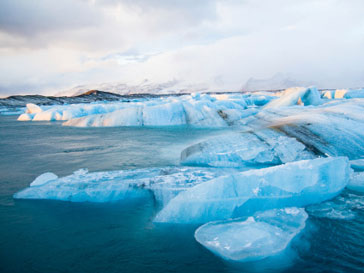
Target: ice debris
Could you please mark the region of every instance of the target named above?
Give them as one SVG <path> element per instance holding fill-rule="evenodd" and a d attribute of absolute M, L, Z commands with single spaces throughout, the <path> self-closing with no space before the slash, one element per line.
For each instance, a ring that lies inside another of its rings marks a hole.
<path fill-rule="evenodd" d="M 315 217 L 322 218 L 326 218 L 336 220 L 353 220 L 357 216 L 357 212 L 364 209 L 364 195 L 359 192 L 344 191 L 343 193 L 331 200 L 321 203 L 308 206 L 306 209 L 309 214 Z"/>
<path fill-rule="evenodd" d="M 208 223 L 198 228 L 195 233 L 195 237 L 198 242 L 215 254 L 227 260 L 241 262 L 260 260 L 267 257 L 276 255 L 283 252 L 289 245 L 294 237 L 304 229 L 308 216 L 304 209 L 294 207 L 269 210 L 255 213 L 254 216 L 250 217 L 245 220 L 238 219 Z"/>

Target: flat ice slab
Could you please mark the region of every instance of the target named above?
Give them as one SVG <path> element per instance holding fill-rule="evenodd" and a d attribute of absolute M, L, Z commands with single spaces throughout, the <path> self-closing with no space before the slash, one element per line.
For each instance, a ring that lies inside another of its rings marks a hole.
<path fill-rule="evenodd" d="M 350 170 L 347 158 L 343 157 L 335 158 L 320 158 L 312 160 L 304 160 L 273 167 L 248 171 L 220 177 L 193 187 L 179 194 L 164 207 L 155 218 L 155 222 L 192 223 L 203 223 L 215 220 L 219 220 L 251 215 L 256 211 L 289 206 L 303 206 L 321 202 L 337 195 L 348 184 Z"/>
<path fill-rule="evenodd" d="M 268 210 L 269 211 L 257 212 L 254 216 L 244 220 L 232 220 L 208 223 L 198 228 L 195 233 L 195 237 L 198 242 L 215 254 L 227 260 L 243 262 L 258 260 L 271 256 L 277 255 L 286 249 L 294 237 L 304 229 L 306 220 L 308 216 L 304 209 L 293 207 L 288 208 Z"/>
<path fill-rule="evenodd" d="M 55 174 L 49 173 L 42 174 L 33 181 L 29 187 L 15 194 L 13 198 L 20 199 L 49 199 L 76 202 L 110 202 L 114 201 L 150 197 L 152 193 L 155 198 L 161 205 L 165 205 L 171 199 L 181 192 L 193 186 L 207 181 L 219 176 L 234 172 L 234 170 L 212 169 L 214 168 L 163 167 L 165 168 L 152 168 L 104 172 L 87 173 L 89 171 L 82 169 L 77 171 L 71 175 L 59 178 Z"/>

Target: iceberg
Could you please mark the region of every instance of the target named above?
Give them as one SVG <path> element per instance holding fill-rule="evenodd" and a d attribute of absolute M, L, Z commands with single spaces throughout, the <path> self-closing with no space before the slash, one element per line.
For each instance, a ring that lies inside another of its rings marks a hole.
<path fill-rule="evenodd" d="M 214 166 L 233 167 L 251 165 L 274 165 L 322 156 L 346 156 L 352 160 L 360 160 L 364 155 L 364 99 L 358 99 L 335 101 L 314 107 L 291 106 L 287 107 L 263 109 L 257 113 L 234 122 L 236 126 L 234 132 L 215 137 L 186 148 L 181 155 L 181 163 L 185 165 L 200 166 Z M 358 167 L 362 163 L 358 161 L 352 163 Z"/>
<path fill-rule="evenodd" d="M 98 114 L 103 114 L 115 111 L 116 110 L 125 107 L 126 102 L 101 102 L 99 103 L 88 103 L 72 104 L 44 106 L 39 106 L 32 103 L 26 104 L 26 108 L 25 113 L 19 116 L 17 120 L 25 121 L 29 120 L 40 121 L 63 121 L 81 117 L 89 115 Z"/>
<path fill-rule="evenodd" d="M 49 172 L 47 172 L 37 177 L 30 185 L 30 187 L 39 186 L 45 184 L 50 181 L 58 179 L 58 176 L 53 173 Z"/>
<path fill-rule="evenodd" d="M 349 90 L 345 93 L 343 97 L 347 99 L 358 98 L 364 98 L 364 89 L 359 89 L 355 90 Z"/>
<path fill-rule="evenodd" d="M 207 94 L 193 94 L 175 97 L 154 97 L 115 102 L 102 102 L 86 104 L 84 103 L 68 105 L 38 106 L 34 104 L 27 104 L 26 113 L 19 116 L 18 120 L 25 121 L 33 120 L 36 121 L 53 121 L 57 120 L 66 121 L 63 125 L 67 126 L 84 127 L 130 126 L 170 126 L 189 125 L 201 127 L 225 127 L 233 124 L 239 120 L 250 115 L 256 114 L 257 111 L 252 109 L 265 104 L 275 98 L 267 95 L 239 94 L 209 95 Z"/>
<path fill-rule="evenodd" d="M 37 105 L 32 103 L 28 103 L 27 105 L 26 103 L 26 113 L 29 114 L 36 114 L 42 112 L 42 109 Z"/>
<path fill-rule="evenodd" d="M 212 138 L 206 141 L 193 145 L 183 150 L 181 154 L 181 162 L 183 165 L 198 166 L 228 167 L 260 166 L 275 165 L 295 161 L 307 159 L 313 159 L 314 155 L 301 143 L 294 138 L 288 137 L 281 133 L 270 129 L 259 130 L 243 132 L 237 132 L 225 133 L 224 135 Z"/>
<path fill-rule="evenodd" d="M 351 168 L 355 170 L 356 171 L 364 171 L 364 159 L 359 159 L 355 160 L 350 160 L 350 162 Z"/>
<path fill-rule="evenodd" d="M 252 215 L 255 211 L 291 206 L 304 206 L 324 201 L 334 197 L 344 189 L 348 182 L 350 173 L 348 159 L 344 157 L 322 158 L 294 162 L 268 168 L 247 171 L 220 177 L 195 186 L 179 194 L 168 203 L 156 216 L 155 222 L 190 223 L 200 223 Z"/>
<path fill-rule="evenodd" d="M 321 95 L 317 89 L 317 88 L 313 87 L 307 88 L 300 87 L 296 87 L 294 88 L 289 88 L 284 91 L 279 98 L 268 103 L 264 108 L 267 109 L 273 108 L 277 108 L 299 104 L 308 105 L 318 105 L 322 104 Z"/>
<path fill-rule="evenodd" d="M 311 150 L 318 155 L 341 156 L 346 156 L 352 160 L 359 159 L 364 157 L 364 100 L 360 99 L 352 99 L 350 100 L 343 100 L 339 102 L 328 103 L 319 107 L 313 108 L 306 108 L 305 111 L 297 111 L 277 110 L 273 116 L 263 111 L 258 114 L 269 120 L 270 127 L 298 140 Z"/>
<path fill-rule="evenodd" d="M 112 112 L 104 114 L 87 115 L 87 116 L 76 118 L 71 119 L 63 123 L 64 126 L 83 127 L 104 127 L 127 126 L 140 126 L 142 123 L 142 116 L 141 107 L 132 107 L 125 109 L 116 110 Z"/>
<path fill-rule="evenodd" d="M 304 209 L 293 207 L 290 208 L 276 209 L 255 213 L 254 216 L 250 217 L 245 220 L 237 219 L 208 223 L 198 228 L 195 233 L 195 239 L 201 244 L 215 254 L 226 260 L 241 262 L 254 261 L 259 260 L 282 253 L 288 247 L 291 242 L 304 228 L 308 216 Z"/>
<path fill-rule="evenodd" d="M 347 187 L 349 189 L 359 192 L 364 193 L 364 172 L 356 172 L 352 174 L 348 184 Z"/>
<path fill-rule="evenodd" d="M 86 170 L 82 169 L 75 172 L 71 175 L 59 178 L 54 173 L 46 173 L 39 176 L 31 183 L 29 187 L 15 194 L 13 198 L 20 199 L 46 199 L 77 202 L 109 202 L 142 198 L 149 198 L 154 197 L 157 202 L 162 206 L 166 205 L 169 201 L 181 192 L 201 183 L 205 182 L 219 176 L 236 171 L 210 168 L 164 167 L 165 168 L 152 168 L 129 170 L 90 173 Z"/>

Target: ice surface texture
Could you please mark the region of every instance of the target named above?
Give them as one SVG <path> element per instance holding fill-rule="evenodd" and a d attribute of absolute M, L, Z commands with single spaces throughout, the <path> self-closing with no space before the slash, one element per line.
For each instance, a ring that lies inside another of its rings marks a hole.
<path fill-rule="evenodd" d="M 265 106 L 266 109 L 275 108 L 279 108 L 284 106 L 297 105 L 295 104 L 312 105 L 319 105 L 322 103 L 321 98 L 321 96 L 318 90 L 314 87 L 308 88 L 300 87 L 297 87 L 293 88 L 289 88 L 283 92 L 279 98 L 275 100 L 272 101 Z"/>
<path fill-rule="evenodd" d="M 357 172 L 352 174 L 349 182 L 347 187 L 350 189 L 355 191 L 364 193 L 364 172 Z"/>
<path fill-rule="evenodd" d="M 181 159 L 183 164 L 188 165 L 221 166 L 244 166 L 248 164 L 264 164 L 273 165 L 321 156 L 346 156 L 352 160 L 364 158 L 364 99 L 352 99 L 350 100 L 333 101 L 317 107 L 307 106 L 308 107 L 293 106 L 263 109 L 256 114 L 243 119 L 241 123 L 241 132 L 236 132 L 210 139 L 187 148 L 182 152 Z M 353 161 L 353 166 L 364 165 L 359 161 Z"/>
<path fill-rule="evenodd" d="M 210 166 L 219 167 L 238 167 L 258 165 L 275 165 L 300 160 L 313 158 L 314 156 L 305 146 L 294 138 L 288 137 L 282 133 L 268 129 L 244 132 L 235 132 L 227 133 L 222 136 L 215 137 L 203 142 L 189 147 L 182 151 L 181 158 L 181 163 L 185 165 Z"/>
<path fill-rule="evenodd" d="M 263 212 L 258 212 L 244 221 L 240 219 L 208 223 L 198 228 L 195 233 L 196 240 L 205 247 L 217 255 L 227 260 L 242 262 L 258 260 L 278 254 L 285 250 L 295 236 L 305 227 L 305 223 L 308 216 L 304 209 L 300 208 L 293 207 L 289 208 L 268 210 Z"/>
<path fill-rule="evenodd" d="M 166 168 L 151 168 L 131 170 L 89 173 L 85 170 L 80 170 L 71 175 L 60 178 L 51 173 L 46 173 L 39 176 L 31 183 L 29 187 L 15 194 L 13 198 L 20 199 L 50 199 L 77 202 L 109 202 L 121 200 L 150 197 L 150 193 L 153 193 L 155 198 L 161 205 L 165 205 L 171 199 L 181 192 L 197 184 L 213 179 L 214 177 L 224 175 L 233 171 L 220 169 L 164 167 Z"/>
<path fill-rule="evenodd" d="M 27 104 L 27 112 L 19 116 L 18 120 L 23 121 L 33 120 L 35 121 L 46 120 L 48 121 L 59 120 L 67 121 L 64 126 L 91 127 L 122 126 L 165 126 L 190 125 L 204 127 L 224 127 L 232 124 L 237 120 L 256 113 L 254 110 L 246 110 L 248 107 L 266 104 L 274 98 L 273 96 L 265 95 L 234 94 L 224 95 L 193 94 L 179 97 L 168 97 L 136 99 L 128 102 L 80 104 L 49 106 L 44 106 L 40 107 L 33 104 Z"/>
<path fill-rule="evenodd" d="M 349 164 L 347 158 L 339 157 L 335 158 L 320 158 L 312 160 L 304 160 L 268 168 L 243 172 L 217 178 L 196 186 L 180 194 L 170 201 L 159 213 L 155 218 L 155 222 L 192 223 L 203 223 L 211 221 L 251 215 L 256 211 L 289 206 L 304 206 L 329 199 L 337 195 L 348 183 L 350 172 Z"/>

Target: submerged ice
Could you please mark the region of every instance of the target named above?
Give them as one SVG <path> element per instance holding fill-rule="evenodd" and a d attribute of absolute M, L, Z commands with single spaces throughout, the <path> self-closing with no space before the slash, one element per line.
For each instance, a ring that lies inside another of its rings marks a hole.
<path fill-rule="evenodd" d="M 198 228 L 195 233 L 195 237 L 198 242 L 215 254 L 227 260 L 242 262 L 258 260 L 279 254 L 287 248 L 294 237 L 304 229 L 306 220 L 308 216 L 304 209 L 293 207 L 269 210 L 261 212 L 258 212 L 245 220 L 238 219 L 216 222 L 210 222 Z"/>

